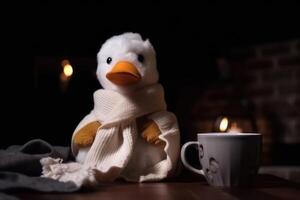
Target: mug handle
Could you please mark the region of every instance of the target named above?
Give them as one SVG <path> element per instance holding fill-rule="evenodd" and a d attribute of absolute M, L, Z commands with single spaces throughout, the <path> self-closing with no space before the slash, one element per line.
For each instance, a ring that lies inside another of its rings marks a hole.
<path fill-rule="evenodd" d="M 187 161 L 185 157 L 185 153 L 188 146 L 193 145 L 194 145 L 198 146 L 198 142 L 196 141 L 190 141 L 192 142 L 188 142 L 183 145 L 181 149 L 181 159 L 185 167 L 191 171 L 201 175 L 205 176 L 204 171 L 201 169 L 197 169 L 191 166 Z"/>

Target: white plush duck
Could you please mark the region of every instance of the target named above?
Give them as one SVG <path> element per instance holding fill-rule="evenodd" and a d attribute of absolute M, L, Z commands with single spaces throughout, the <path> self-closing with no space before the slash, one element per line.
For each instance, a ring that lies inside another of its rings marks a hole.
<path fill-rule="evenodd" d="M 64 176 L 55 179 L 63 181 L 71 180 L 79 186 L 93 180 L 102 181 L 111 181 L 117 178 L 123 178 L 129 181 L 135 181 L 139 182 L 160 180 L 173 175 L 177 165 L 180 145 L 179 131 L 176 118 L 172 113 L 166 111 L 163 88 L 158 82 L 158 73 L 156 67 L 155 51 L 148 39 L 144 41 L 140 35 L 135 33 L 124 33 L 124 34 L 112 37 L 103 44 L 97 56 L 98 61 L 97 76 L 104 89 L 97 90 L 94 94 L 94 109 L 79 124 L 73 133 L 72 142 L 72 151 L 76 158 L 76 162 L 81 163 L 80 171 L 74 173 L 74 167 L 64 167 Z M 47 177 L 55 177 L 45 166 L 44 174 L 51 174 Z M 82 173 L 83 169 L 88 169 L 88 172 Z"/>

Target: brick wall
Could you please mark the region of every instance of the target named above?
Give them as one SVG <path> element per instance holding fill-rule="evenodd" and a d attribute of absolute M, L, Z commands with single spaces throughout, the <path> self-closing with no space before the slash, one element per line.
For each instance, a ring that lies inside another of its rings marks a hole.
<path fill-rule="evenodd" d="M 245 96 L 255 103 L 256 112 L 265 115 L 271 122 L 274 130 L 272 130 L 273 136 L 276 142 L 289 143 L 300 143 L 300 133 L 299 129 L 300 123 L 300 109 L 299 105 L 300 95 L 300 40 L 294 40 L 273 44 L 269 44 L 254 46 L 242 49 L 234 49 L 228 57 L 234 80 L 238 81 L 243 87 Z M 242 54 L 238 52 L 243 52 Z"/>
<path fill-rule="evenodd" d="M 296 144 L 298 149 L 300 141 L 300 40 L 294 40 L 277 43 L 258 45 L 249 47 L 232 49 L 223 56 L 217 59 L 216 63 L 219 73 L 219 80 L 207 86 L 183 86 L 180 90 L 176 89 L 178 96 L 191 96 L 191 98 L 179 98 L 176 108 L 182 130 L 183 142 L 196 139 L 196 134 L 200 132 L 205 132 L 216 131 L 216 119 L 220 116 L 228 116 L 234 119 L 242 127 L 244 132 L 259 132 L 263 134 L 263 164 L 275 164 L 275 156 L 280 160 L 276 163 L 284 163 L 284 156 L 288 160 L 293 159 L 288 156 L 285 156 L 286 150 L 274 156 L 274 144 L 280 144 L 291 145 Z M 288 154 L 295 154 L 294 149 Z M 250 122 L 252 126 L 248 126 Z"/>

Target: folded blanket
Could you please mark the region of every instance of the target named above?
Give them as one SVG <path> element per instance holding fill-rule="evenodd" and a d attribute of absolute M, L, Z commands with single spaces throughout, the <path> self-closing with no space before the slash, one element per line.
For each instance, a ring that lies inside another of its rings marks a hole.
<path fill-rule="evenodd" d="M 42 167 L 40 163 L 40 159 L 46 157 L 50 156 L 56 158 L 62 158 L 67 161 L 71 159 L 70 148 L 68 147 L 53 146 L 46 142 L 39 139 L 35 139 L 30 141 L 23 145 L 15 145 L 11 146 L 4 150 L 0 150 L 0 192 L 13 191 L 23 190 L 27 190 L 43 192 L 72 192 L 80 189 L 72 183 L 62 183 L 55 180 L 44 178 L 39 177 L 42 171 Z M 0 197 L 8 198 L 8 195 L 0 193 Z"/>
<path fill-rule="evenodd" d="M 41 158 L 50 156 L 56 158 L 61 158 L 65 160 L 69 160 L 70 155 L 70 148 L 66 147 L 53 146 L 46 142 L 40 139 L 35 139 L 30 141 L 23 145 L 13 145 L 9 147 L 5 150 L 0 150 L 0 171 L 5 171 L 16 172 L 31 176 L 40 176 L 42 169 L 40 162 Z"/>

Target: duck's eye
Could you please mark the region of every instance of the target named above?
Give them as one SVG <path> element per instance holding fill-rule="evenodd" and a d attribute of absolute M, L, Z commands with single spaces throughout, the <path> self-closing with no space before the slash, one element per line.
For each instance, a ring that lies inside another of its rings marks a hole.
<path fill-rule="evenodd" d="M 112 62 L 112 58 L 110 57 L 108 57 L 106 61 L 108 65 L 109 64 Z"/>
<path fill-rule="evenodd" d="M 139 62 L 143 63 L 144 61 L 144 56 L 142 54 L 138 54 L 138 58 L 137 56 Z"/>

